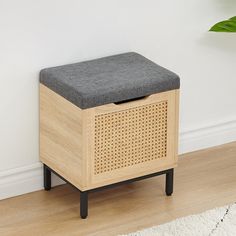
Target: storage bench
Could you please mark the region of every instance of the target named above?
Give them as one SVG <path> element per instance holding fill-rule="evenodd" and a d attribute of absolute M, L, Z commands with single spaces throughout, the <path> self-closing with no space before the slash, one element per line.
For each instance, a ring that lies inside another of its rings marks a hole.
<path fill-rule="evenodd" d="M 173 191 L 173 169 L 177 164 L 179 91 L 179 76 L 155 64 L 137 53 L 126 53 L 79 63 L 45 69 L 40 72 L 40 158 L 44 165 L 44 184 L 45 190 L 51 189 L 51 172 L 55 173 L 80 190 L 81 195 L 80 202 L 81 217 L 86 219 L 88 208 L 88 193 L 91 191 L 118 184 L 137 180 L 162 174 L 166 174 L 166 194 L 171 195 Z"/>

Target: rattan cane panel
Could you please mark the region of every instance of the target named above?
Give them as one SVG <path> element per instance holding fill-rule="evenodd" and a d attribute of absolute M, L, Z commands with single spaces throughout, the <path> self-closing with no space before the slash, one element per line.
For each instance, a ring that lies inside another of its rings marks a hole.
<path fill-rule="evenodd" d="M 95 175 L 134 165 L 151 161 L 160 158 L 166 157 L 167 153 L 167 109 L 168 105 L 167 101 L 162 101 L 162 102 L 141 106 L 117 112 L 114 112 L 106 114 L 102 114 L 95 116 L 95 152 L 94 173 Z"/>

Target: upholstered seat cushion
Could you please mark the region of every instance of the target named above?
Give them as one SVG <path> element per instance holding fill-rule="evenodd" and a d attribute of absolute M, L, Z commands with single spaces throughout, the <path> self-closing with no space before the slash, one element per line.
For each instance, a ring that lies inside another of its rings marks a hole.
<path fill-rule="evenodd" d="M 84 109 L 115 102 L 132 99 L 152 94 L 175 89 L 178 89 L 180 85 L 180 79 L 176 74 L 158 65 L 138 54 L 130 51 L 129 53 L 121 54 L 83 62 L 55 67 L 42 70 L 40 74 L 40 82 L 52 90 L 82 109 Z"/>

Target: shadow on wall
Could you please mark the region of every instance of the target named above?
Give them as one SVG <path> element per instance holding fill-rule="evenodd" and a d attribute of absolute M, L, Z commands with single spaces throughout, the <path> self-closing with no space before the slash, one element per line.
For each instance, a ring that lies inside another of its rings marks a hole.
<path fill-rule="evenodd" d="M 218 51 L 221 50 L 228 53 L 228 54 L 232 54 L 236 56 L 236 33 L 224 33 L 210 32 L 206 32 L 206 33 L 202 35 L 203 36 L 199 39 L 199 43 L 203 46 L 205 46 L 209 48 L 214 48 L 218 50 Z"/>
<path fill-rule="evenodd" d="M 212 6 L 215 6 L 217 10 L 218 9 L 220 12 L 224 12 L 226 14 L 230 14 L 232 13 L 232 9 L 235 9 L 236 7 L 236 1 L 234 0 L 211 0 L 212 4 Z M 236 12 L 235 13 L 236 15 Z"/>

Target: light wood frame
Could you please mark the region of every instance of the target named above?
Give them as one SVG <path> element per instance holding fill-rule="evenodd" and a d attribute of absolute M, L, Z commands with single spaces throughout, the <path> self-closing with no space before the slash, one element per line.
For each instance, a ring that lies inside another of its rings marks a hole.
<path fill-rule="evenodd" d="M 151 95 L 143 99 L 120 104 L 109 104 L 83 110 L 73 104 L 61 96 L 40 83 L 40 160 L 83 192 L 84 191 L 118 182 L 172 168 L 176 167 L 177 163 L 178 135 L 179 90 L 173 90 Z M 118 112 L 160 102 L 167 101 L 168 105 L 167 116 L 167 153 L 166 158 L 162 158 L 139 164 L 99 174 L 94 175 L 94 154 L 95 116 L 105 114 Z"/>

